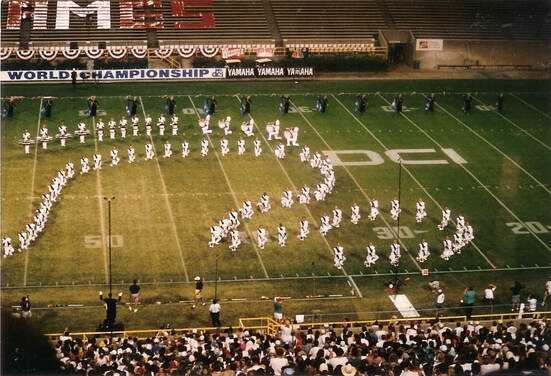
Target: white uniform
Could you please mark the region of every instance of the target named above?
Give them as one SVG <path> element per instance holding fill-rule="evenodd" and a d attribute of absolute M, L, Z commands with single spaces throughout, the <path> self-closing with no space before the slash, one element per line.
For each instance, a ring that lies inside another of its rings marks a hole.
<path fill-rule="evenodd" d="M 254 120 L 252 119 L 251 118 L 249 122 L 243 122 L 241 126 L 241 130 L 244 132 L 247 137 L 250 137 L 254 135 Z"/>
<path fill-rule="evenodd" d="M 116 131 L 116 121 L 114 120 L 110 120 L 108 123 L 110 135 L 110 139 L 115 139 Z"/>
<path fill-rule="evenodd" d="M 89 162 L 88 158 L 84 156 L 84 157 L 81 158 L 81 170 L 80 174 L 84 174 L 89 172 L 90 171 Z"/>
<path fill-rule="evenodd" d="M 74 165 L 72 162 L 68 162 L 66 165 L 67 178 L 71 179 L 73 178 L 75 174 Z"/>
<path fill-rule="evenodd" d="M 366 248 L 366 258 L 364 262 L 365 267 L 370 267 L 376 263 L 379 258 L 379 257 L 376 253 L 376 249 L 374 245 L 368 245 Z"/>
<path fill-rule="evenodd" d="M 145 160 L 150 160 L 154 158 L 154 155 L 153 146 L 151 143 L 147 143 L 145 146 Z"/>
<path fill-rule="evenodd" d="M 243 139 L 239 139 L 237 143 L 238 149 L 238 155 L 240 156 L 244 154 L 245 152 L 245 140 Z"/>
<path fill-rule="evenodd" d="M 463 215 L 459 215 L 456 219 L 456 230 L 460 230 L 462 232 L 464 231 L 465 223 L 465 219 Z"/>
<path fill-rule="evenodd" d="M 39 131 L 40 138 L 42 142 L 42 147 L 43 149 L 47 149 L 47 144 L 49 140 L 48 137 L 48 128 L 46 127 L 41 127 Z"/>
<path fill-rule="evenodd" d="M 4 257 L 6 257 L 13 254 L 15 251 L 15 250 L 12 244 L 12 240 L 9 236 L 5 235 L 2 239 L 3 250 L 4 252 Z"/>
<path fill-rule="evenodd" d="M 370 201 L 370 215 L 367 217 L 372 221 L 374 221 L 379 214 L 379 211 L 378 206 L 379 208 L 378 200 L 374 199 Z"/>
<path fill-rule="evenodd" d="M 425 241 L 421 242 L 420 242 L 418 246 L 418 256 L 416 257 L 417 261 L 421 262 L 422 263 L 426 261 L 430 254 L 429 251 L 428 243 Z"/>
<path fill-rule="evenodd" d="M 203 136 L 204 135 L 212 133 L 212 130 L 209 129 L 209 124 L 205 119 L 201 119 L 199 122 L 199 125 L 202 131 Z"/>
<path fill-rule="evenodd" d="M 207 156 L 209 149 L 209 141 L 206 139 L 202 139 L 201 142 L 201 156 L 203 157 Z"/>
<path fill-rule="evenodd" d="M 274 152 L 275 156 L 279 159 L 284 159 L 285 157 L 285 148 L 284 144 L 280 143 L 275 149 Z"/>
<path fill-rule="evenodd" d="M 243 219 L 251 219 L 254 213 L 252 207 L 252 203 L 248 200 L 244 200 L 243 203 L 242 207 L 239 210 Z"/>
<path fill-rule="evenodd" d="M 392 219 L 396 221 L 398 218 L 401 211 L 399 202 L 397 199 L 393 199 L 390 203 L 390 214 Z"/>
<path fill-rule="evenodd" d="M 147 136 L 151 136 L 152 124 L 152 118 L 148 115 L 146 115 L 146 116 L 144 119 L 146 130 L 146 134 Z"/>
<path fill-rule="evenodd" d="M 400 258 L 401 258 L 400 245 L 399 243 L 392 243 L 390 247 L 390 253 L 389 258 L 391 265 L 395 266 L 398 265 Z"/>
<path fill-rule="evenodd" d="M 261 143 L 259 139 L 255 139 L 253 142 L 254 148 L 255 157 L 259 157 L 260 156 L 262 152 Z"/>
<path fill-rule="evenodd" d="M 176 136 L 178 132 L 178 123 L 179 119 L 177 115 L 175 113 L 171 119 L 172 136 Z"/>
<path fill-rule="evenodd" d="M 293 204 L 293 195 L 291 190 L 285 190 L 280 200 L 282 207 L 291 208 Z"/>
<path fill-rule="evenodd" d="M 86 126 L 84 122 L 82 120 L 77 126 L 77 128 L 80 133 L 79 137 L 81 145 L 85 143 L 85 138 Z"/>
<path fill-rule="evenodd" d="M 351 206 L 351 222 L 354 224 L 358 224 L 359 221 L 361 217 L 360 212 L 360 207 L 356 204 Z"/>
<path fill-rule="evenodd" d="M 453 249 L 452 241 L 448 239 L 447 239 L 443 241 L 443 251 L 440 257 L 447 261 L 454 254 Z"/>
<path fill-rule="evenodd" d="M 332 226 L 335 228 L 339 228 L 342 220 L 342 210 L 338 208 L 334 208 L 333 211 Z"/>
<path fill-rule="evenodd" d="M 98 121 L 96 124 L 96 128 L 98 137 L 98 141 L 101 142 L 103 141 L 103 138 L 105 125 L 103 121 Z"/>
<path fill-rule="evenodd" d="M 466 225 L 463 232 L 464 242 L 466 244 L 468 244 L 474 240 L 474 231 L 471 225 L 469 224 L 470 225 Z"/>
<path fill-rule="evenodd" d="M 299 239 L 302 240 L 303 240 L 308 236 L 309 232 L 309 223 L 306 219 L 304 219 L 299 222 L 300 227 L 300 232 Z"/>
<path fill-rule="evenodd" d="M 64 147 L 66 146 L 67 132 L 67 128 L 65 124 L 60 124 L 58 128 L 58 132 L 60 140 L 61 146 Z"/>
<path fill-rule="evenodd" d="M 284 131 L 284 135 L 287 141 L 287 146 L 300 146 L 297 142 L 299 129 L 298 127 L 290 127 L 292 128 L 287 128 L 285 132 Z"/>
<path fill-rule="evenodd" d="M 326 184 L 322 183 L 318 183 L 316 186 L 316 190 L 314 192 L 314 196 L 316 200 L 317 201 L 321 201 L 325 199 L 326 191 L 327 193 L 327 188 Z"/>
<path fill-rule="evenodd" d="M 128 149 L 128 163 L 130 163 L 130 164 L 135 162 L 135 150 L 132 145 Z"/>
<path fill-rule="evenodd" d="M 189 142 L 187 141 L 185 141 L 181 143 L 182 149 L 182 157 L 185 158 L 188 156 L 189 156 L 190 151 L 189 148 Z"/>
<path fill-rule="evenodd" d="M 326 236 L 327 232 L 331 229 L 330 220 L 329 216 L 325 215 L 323 215 L 320 219 L 320 233 L 324 236 Z"/>
<path fill-rule="evenodd" d="M 308 146 L 304 146 L 299 154 L 300 158 L 300 161 L 304 163 L 304 162 L 308 162 L 310 158 L 310 149 Z"/>
<path fill-rule="evenodd" d="M 30 148 L 31 134 L 27 131 L 22 134 L 22 140 L 26 143 L 24 146 L 24 150 L 26 155 L 29 155 L 30 153 Z"/>
<path fill-rule="evenodd" d="M 310 160 L 310 164 L 312 168 L 319 168 L 321 164 L 322 159 L 321 158 L 321 154 L 318 152 L 317 152 L 313 154 L 311 159 Z"/>
<path fill-rule="evenodd" d="M 36 225 L 32 222 L 30 222 L 26 224 L 26 230 L 28 235 L 29 243 L 35 241 L 38 235 L 36 229 Z"/>
<path fill-rule="evenodd" d="M 461 254 L 461 248 L 465 245 L 464 242 L 463 236 L 461 230 L 457 230 L 455 234 L 453 236 L 453 249 L 454 253 Z"/>
<path fill-rule="evenodd" d="M 263 250 L 266 242 L 267 240 L 266 230 L 262 227 L 259 227 L 257 230 L 257 239 L 258 245 L 261 250 Z"/>
<path fill-rule="evenodd" d="M 301 191 L 298 195 L 298 199 L 300 204 L 309 204 L 310 200 L 310 188 L 306 185 L 305 185 L 301 188 Z"/>
<path fill-rule="evenodd" d="M 338 245 L 333 248 L 334 258 L 334 264 L 337 269 L 341 270 L 346 259 L 344 255 L 344 249 L 342 246 Z"/>
<path fill-rule="evenodd" d="M 128 122 L 126 118 L 122 118 L 119 122 L 119 126 L 121 134 L 121 138 L 126 138 L 126 133 Z"/>
<path fill-rule="evenodd" d="M 209 247 L 214 247 L 214 245 L 219 244 L 222 239 L 222 229 L 220 226 L 214 225 L 210 227 L 211 236 L 211 240 L 208 244 Z"/>
<path fill-rule="evenodd" d="M 283 225 L 279 225 L 277 228 L 278 238 L 279 246 L 281 247 L 285 247 L 287 238 L 287 234 L 286 229 Z"/>
<path fill-rule="evenodd" d="M 238 227 L 240 224 L 239 218 L 239 214 L 237 211 L 231 210 L 228 216 L 232 227 Z"/>
<path fill-rule="evenodd" d="M 94 170 L 96 170 L 101 169 L 102 165 L 102 158 L 101 154 L 98 153 L 94 153 L 96 154 L 93 154 L 94 166 Z"/>
<path fill-rule="evenodd" d="M 18 233 L 19 247 L 18 251 L 21 252 L 21 250 L 25 250 L 28 249 L 29 243 L 29 239 L 28 235 L 26 231 L 22 231 Z"/>
<path fill-rule="evenodd" d="M 119 164 L 120 160 L 119 156 L 118 155 L 118 151 L 117 149 L 113 149 L 110 151 L 111 161 L 111 166 L 116 166 Z"/>
<path fill-rule="evenodd" d="M 427 216 L 427 214 L 425 210 L 425 205 L 424 201 L 417 201 L 416 204 L 416 221 L 417 223 L 421 223 L 423 219 Z"/>
<path fill-rule="evenodd" d="M 266 128 L 268 132 L 268 140 L 272 140 L 272 138 L 276 139 L 282 139 L 279 135 L 280 129 L 280 122 L 281 121 L 277 120 L 273 123 L 268 123 Z"/>
<path fill-rule="evenodd" d="M 442 231 L 443 229 L 447 227 L 450 219 L 451 214 L 451 210 L 449 209 L 443 209 L 442 212 L 442 216 L 441 223 L 438 225 L 437 226 L 438 229 Z"/>
<path fill-rule="evenodd" d="M 170 158 L 172 155 L 172 151 L 170 142 L 166 142 L 164 145 L 164 153 L 163 157 L 166 158 Z"/>
<path fill-rule="evenodd" d="M 271 209 L 270 200 L 269 196 L 267 194 L 263 194 L 260 199 L 260 200 L 257 204 L 257 206 L 261 213 L 265 213 L 269 211 Z"/>
<path fill-rule="evenodd" d="M 159 128 L 159 134 L 160 136 L 164 136 L 166 119 L 164 115 L 161 114 L 158 119 L 157 121 L 157 125 Z"/>
<path fill-rule="evenodd" d="M 133 132 L 133 136 L 139 136 L 139 119 L 137 115 L 134 115 L 131 119 Z"/>
<path fill-rule="evenodd" d="M 234 252 L 235 252 L 241 243 L 239 232 L 235 227 L 230 233 L 231 243 L 231 244 L 229 247 L 230 250 Z"/>
<path fill-rule="evenodd" d="M 227 115 L 226 119 L 220 119 L 219 122 L 219 127 L 223 129 L 224 129 L 224 133 L 226 136 L 230 134 L 232 134 L 232 132 L 230 128 L 231 117 Z"/>
<path fill-rule="evenodd" d="M 222 138 L 220 142 L 221 149 L 221 153 L 223 157 L 224 156 L 228 154 L 230 150 L 229 149 L 229 143 L 227 139 L 226 138 Z"/>

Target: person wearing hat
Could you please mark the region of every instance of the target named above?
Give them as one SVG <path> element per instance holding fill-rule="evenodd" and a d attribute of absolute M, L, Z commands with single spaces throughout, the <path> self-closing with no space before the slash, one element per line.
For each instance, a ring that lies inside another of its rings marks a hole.
<path fill-rule="evenodd" d="M 350 364 L 345 364 L 347 365 L 342 366 L 341 371 L 342 375 L 345 376 L 355 376 L 357 372 L 356 368 Z"/>
<path fill-rule="evenodd" d="M 198 276 L 197 275 L 194 279 L 195 283 L 194 300 L 194 304 L 192 305 L 192 309 L 195 309 L 199 301 L 201 301 L 202 306 L 205 306 L 206 304 L 203 297 L 202 296 L 203 283 L 202 279 Z"/>

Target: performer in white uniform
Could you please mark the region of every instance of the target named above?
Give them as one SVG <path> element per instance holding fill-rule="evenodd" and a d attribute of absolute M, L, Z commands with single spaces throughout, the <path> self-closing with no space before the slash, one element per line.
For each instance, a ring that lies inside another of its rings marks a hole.
<path fill-rule="evenodd" d="M 99 143 L 100 142 L 104 141 L 103 140 L 104 131 L 105 125 L 102 119 L 103 118 L 99 118 L 96 124 L 96 129 Z"/>
<path fill-rule="evenodd" d="M 231 244 L 229 247 L 229 249 L 233 252 L 235 252 L 241 243 L 239 232 L 237 228 L 238 227 L 233 227 L 231 231 L 230 232 Z"/>
<path fill-rule="evenodd" d="M 201 156 L 204 157 L 208 155 L 209 147 L 209 143 L 208 139 L 204 138 L 201 141 Z"/>
<path fill-rule="evenodd" d="M 133 146 L 131 144 L 128 149 L 128 163 L 130 163 L 130 164 L 135 162 L 135 150 Z"/>
<path fill-rule="evenodd" d="M 360 208 L 357 204 L 355 201 L 351 207 L 351 222 L 356 225 L 359 221 L 361 217 L 360 212 Z"/>
<path fill-rule="evenodd" d="M 4 234 L 3 238 L 2 236 L 2 243 L 4 255 L 4 258 L 8 256 L 12 256 L 15 251 L 15 250 L 12 244 L 12 240 L 7 234 Z"/>
<path fill-rule="evenodd" d="M 298 195 L 298 199 L 300 204 L 309 204 L 310 200 L 310 189 L 306 184 L 301 188 L 301 191 Z"/>
<path fill-rule="evenodd" d="M 228 116 L 224 119 L 220 119 L 218 124 L 220 128 L 224 130 L 224 135 L 227 135 L 225 136 L 232 134 L 232 132 L 230 128 L 231 117 L 229 116 Z"/>
<path fill-rule="evenodd" d="M 151 114 L 146 114 L 145 118 L 144 119 L 146 131 L 146 135 L 149 136 L 151 136 L 152 126 L 152 119 L 150 115 Z"/>
<path fill-rule="evenodd" d="M 102 158 L 101 154 L 97 153 L 95 153 L 94 155 L 93 153 L 94 166 L 93 170 L 98 170 L 102 168 Z"/>
<path fill-rule="evenodd" d="M 213 245 L 219 244 L 222 239 L 222 231 L 221 227 L 214 222 L 213 221 L 213 225 L 210 227 L 211 237 L 211 241 L 207 245 L 211 248 L 215 246 Z"/>
<path fill-rule="evenodd" d="M 389 258 L 391 265 L 396 266 L 397 266 L 401 257 L 400 244 L 396 241 L 398 240 L 394 240 L 392 244 L 390 246 L 390 253 Z"/>
<path fill-rule="evenodd" d="M 168 139 L 167 141 L 166 139 L 164 146 L 164 153 L 163 157 L 166 158 L 170 158 L 172 155 L 172 151 L 171 144 Z"/>
<path fill-rule="evenodd" d="M 474 231 L 469 221 L 466 221 L 463 233 L 464 241 L 465 245 L 469 244 L 470 243 L 474 240 Z"/>
<path fill-rule="evenodd" d="M 239 227 L 240 223 L 239 219 L 239 215 L 238 211 L 233 208 L 232 208 L 230 212 L 229 211 L 228 219 L 230 220 L 232 228 L 233 227 Z"/>
<path fill-rule="evenodd" d="M 272 138 L 277 140 L 282 138 L 279 136 L 280 128 L 280 122 L 281 121 L 277 120 L 274 122 L 269 122 L 266 126 L 266 130 L 268 133 L 268 140 L 272 140 Z"/>
<path fill-rule="evenodd" d="M 257 207 L 261 213 L 265 213 L 269 211 L 271 208 L 269 195 L 268 197 L 267 193 L 263 193 L 263 194 L 260 199 L 261 200 L 257 203 Z"/>
<path fill-rule="evenodd" d="M 293 195 L 291 190 L 288 189 L 284 191 L 280 201 L 282 206 L 283 207 L 287 208 L 291 208 L 293 204 Z"/>
<path fill-rule="evenodd" d="M 90 171 L 89 162 L 88 158 L 85 156 L 84 155 L 81 159 L 81 170 L 80 174 L 84 174 L 89 172 Z"/>
<path fill-rule="evenodd" d="M 445 206 L 442 211 L 442 217 L 441 222 L 437 227 L 440 231 L 444 230 L 448 225 L 450 218 L 451 214 L 451 210 L 447 207 L 449 206 Z"/>
<path fill-rule="evenodd" d="M 337 269 L 341 270 L 343 266 L 346 259 L 344 255 L 344 249 L 338 241 L 333 249 L 334 257 L 334 264 Z"/>
<path fill-rule="evenodd" d="M 51 139 L 52 138 L 48 136 L 48 129 L 46 125 L 47 124 L 43 124 L 39 131 L 39 136 L 40 140 L 42 143 L 42 147 L 43 149 L 47 149 L 47 144 Z"/>
<path fill-rule="evenodd" d="M 287 141 L 287 146 L 300 146 L 297 142 L 299 129 L 298 127 L 290 127 L 292 128 L 287 128 L 284 133 L 284 135 Z"/>
<path fill-rule="evenodd" d="M 379 208 L 378 199 L 377 201 L 374 197 L 370 202 L 370 215 L 367 217 L 372 221 L 374 221 L 379 214 L 379 211 L 378 206 Z"/>
<path fill-rule="evenodd" d="M 416 204 L 416 221 L 417 223 L 421 223 L 423 219 L 427 216 L 427 214 L 425 210 L 425 204 L 422 198 L 419 198 Z"/>
<path fill-rule="evenodd" d="M 67 178 L 71 179 L 74 177 L 75 173 L 74 165 L 70 160 L 66 165 Z"/>
<path fill-rule="evenodd" d="M 244 199 L 242 207 L 239 210 L 243 219 L 251 219 L 254 213 L 252 207 L 252 203 L 248 199 Z"/>
<path fill-rule="evenodd" d="M 119 156 L 118 155 L 118 151 L 114 146 L 110 152 L 111 158 L 111 166 L 116 166 L 119 164 L 120 160 Z"/>
<path fill-rule="evenodd" d="M 464 230 L 465 224 L 465 220 L 464 216 L 460 213 L 459 213 L 457 218 L 456 219 L 456 230 L 460 230 L 462 233 Z"/>
<path fill-rule="evenodd" d="M 171 119 L 171 124 L 172 134 L 173 136 L 177 136 L 178 130 L 178 123 L 179 119 L 177 115 L 175 114 L 174 113 Z"/>
<path fill-rule="evenodd" d="M 247 122 L 243 122 L 241 125 L 241 129 L 245 134 L 248 137 L 250 137 L 254 135 L 254 121 L 252 118 Z"/>
<path fill-rule="evenodd" d="M 261 143 L 259 139 L 257 138 L 253 141 L 255 157 L 259 157 L 260 156 L 262 152 Z"/>
<path fill-rule="evenodd" d="M 164 136 L 166 120 L 165 116 L 161 113 L 157 121 L 157 125 L 159 129 L 159 134 L 160 136 Z"/>
<path fill-rule="evenodd" d="M 285 157 L 285 148 L 284 144 L 280 143 L 275 149 L 274 152 L 275 156 L 279 159 L 284 159 Z"/>
<path fill-rule="evenodd" d="M 423 239 L 422 239 L 418 246 L 418 255 L 415 259 L 421 263 L 425 262 L 428 258 L 430 254 L 429 249 L 428 243 Z"/>
<path fill-rule="evenodd" d="M 155 154 L 153 148 L 153 146 L 150 140 L 148 140 L 145 146 L 145 160 L 151 160 L 154 158 Z"/>
<path fill-rule="evenodd" d="M 134 137 L 139 136 L 139 118 L 135 113 L 131 119 L 132 127 L 133 131 L 133 135 Z"/>
<path fill-rule="evenodd" d="M 244 154 L 245 152 L 245 140 L 241 137 L 240 137 L 237 143 L 238 149 L 238 155 L 240 156 Z"/>
<path fill-rule="evenodd" d="M 330 220 L 329 216 L 325 213 L 324 212 L 320 219 L 320 233 L 324 236 L 326 236 L 328 231 L 331 229 Z"/>
<path fill-rule="evenodd" d="M 453 252 L 457 254 L 461 254 L 461 250 L 464 246 L 463 232 L 460 230 L 458 228 L 453 236 L 453 241 L 452 246 Z"/>
<path fill-rule="evenodd" d="M 448 236 L 446 236 L 444 241 L 443 242 L 443 251 L 441 255 L 441 259 L 442 258 L 447 261 L 448 261 L 450 257 L 454 255 L 452 241 L 450 240 Z"/>
<path fill-rule="evenodd" d="M 379 257 L 376 253 L 376 249 L 372 242 L 369 242 L 367 247 L 366 248 L 366 258 L 364 262 L 365 267 L 370 267 L 376 263 L 379 258 Z"/>
<path fill-rule="evenodd" d="M 122 116 L 121 120 L 119 122 L 119 126 L 121 134 L 121 138 L 126 138 L 126 134 L 128 122 L 125 116 Z"/>
<path fill-rule="evenodd" d="M 300 161 L 304 163 L 304 162 L 308 162 L 310 159 L 310 148 L 306 145 L 304 145 L 299 155 L 300 157 Z"/>
<path fill-rule="evenodd" d="M 299 228 L 300 232 L 299 237 L 300 241 L 305 240 L 309 233 L 309 222 L 305 219 L 307 218 L 303 216 L 299 224 Z"/>
<path fill-rule="evenodd" d="M 257 230 L 257 239 L 258 245 L 261 250 L 263 250 L 266 242 L 267 242 L 267 238 L 266 231 L 263 226 L 264 225 L 260 225 Z"/>
<path fill-rule="evenodd" d="M 25 129 L 22 135 L 22 140 L 24 143 L 24 150 L 26 155 L 30 155 L 30 148 L 31 136 L 30 131 L 29 133 L 27 129 Z"/>
<path fill-rule="evenodd" d="M 60 124 L 58 127 L 58 137 L 60 140 L 61 146 L 64 147 L 66 146 L 66 140 L 69 136 L 67 130 L 67 128 L 64 122 L 62 120 Z"/>
<path fill-rule="evenodd" d="M 200 119 L 199 121 L 199 125 L 202 131 L 203 136 L 204 135 L 212 133 L 212 130 L 209 129 L 209 122 L 205 119 Z"/>
<path fill-rule="evenodd" d="M 278 242 L 280 247 L 285 247 L 287 238 L 287 234 L 286 229 L 281 222 L 277 228 L 278 238 Z"/>
<path fill-rule="evenodd" d="M 190 151 L 189 148 L 189 142 L 185 139 L 184 139 L 181 145 L 182 149 L 182 157 L 185 158 L 188 156 L 189 156 Z"/>
<path fill-rule="evenodd" d="M 79 135 L 80 143 L 83 144 L 85 143 L 86 128 L 86 124 L 81 120 L 77 126 L 77 128 Z"/>
<path fill-rule="evenodd" d="M 112 116 L 108 123 L 110 139 L 115 139 L 116 133 L 116 122 Z"/>
<path fill-rule="evenodd" d="M 397 221 L 401 212 L 400 205 L 400 203 L 396 196 L 394 196 L 390 203 L 390 214 L 392 219 L 396 221 Z"/>
<path fill-rule="evenodd" d="M 229 149 L 229 144 L 228 139 L 224 138 L 226 137 L 224 135 L 220 142 L 221 150 L 221 155 L 224 156 L 228 154 L 230 150 Z"/>
<path fill-rule="evenodd" d="M 339 228 L 342 220 L 342 210 L 338 208 L 339 207 L 335 205 L 333 210 L 332 227 L 337 228 Z"/>

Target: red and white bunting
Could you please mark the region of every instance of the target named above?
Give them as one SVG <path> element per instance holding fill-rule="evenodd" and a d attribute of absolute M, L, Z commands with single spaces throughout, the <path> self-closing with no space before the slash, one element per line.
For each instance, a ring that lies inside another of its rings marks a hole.
<path fill-rule="evenodd" d="M 79 48 L 75 49 L 66 49 L 62 50 L 62 53 L 65 58 L 72 60 L 76 59 L 79 57 L 81 50 L 82 49 Z"/>
<path fill-rule="evenodd" d="M 13 50 L 12 48 L 1 48 L 0 51 L 0 60 L 4 60 L 8 58 L 11 54 Z"/>
<path fill-rule="evenodd" d="M 100 49 L 96 47 L 87 47 L 89 48 L 85 48 L 84 50 L 87 56 L 92 59 L 97 59 L 103 56 L 105 50 L 104 49 Z"/>
<path fill-rule="evenodd" d="M 171 55 L 174 49 L 173 47 L 164 47 L 155 50 L 155 55 L 160 58 L 165 58 Z"/>
<path fill-rule="evenodd" d="M 16 50 L 16 54 L 18 58 L 24 60 L 28 60 L 32 58 L 34 56 L 35 52 L 35 51 L 31 49 L 26 49 L 28 50 Z"/>
<path fill-rule="evenodd" d="M 141 59 L 146 57 L 147 53 L 147 46 L 133 46 L 135 47 L 131 47 L 131 52 L 134 57 L 139 58 Z"/>
<path fill-rule="evenodd" d="M 209 46 L 211 45 L 207 46 L 200 46 L 200 50 L 203 56 L 208 57 L 213 57 L 217 55 L 219 51 L 219 48 L 215 46 Z"/>
<path fill-rule="evenodd" d="M 107 50 L 109 54 L 112 58 L 119 59 L 123 58 L 126 54 L 127 53 L 127 49 L 128 48 L 120 46 L 122 47 L 108 47 Z"/>
<path fill-rule="evenodd" d="M 50 61 L 55 59 L 58 53 L 57 49 L 53 48 L 55 49 L 40 49 L 39 52 L 40 57 L 45 60 Z"/>
<path fill-rule="evenodd" d="M 197 47 L 193 46 L 181 46 L 177 48 L 177 50 L 178 54 L 182 57 L 187 58 L 191 57 L 195 55 L 197 50 Z"/>

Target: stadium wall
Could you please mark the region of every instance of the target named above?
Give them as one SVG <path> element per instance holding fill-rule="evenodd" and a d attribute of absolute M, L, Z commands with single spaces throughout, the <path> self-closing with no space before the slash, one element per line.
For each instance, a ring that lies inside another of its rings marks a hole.
<path fill-rule="evenodd" d="M 551 63 L 551 42 L 547 41 L 477 41 L 455 40 L 444 40 L 442 51 L 421 51 L 416 48 L 416 39 L 413 42 L 413 54 L 412 61 L 419 61 L 420 65 L 420 69 L 430 70 L 438 68 L 438 65 L 529 65 L 535 69 L 548 68 Z"/>

